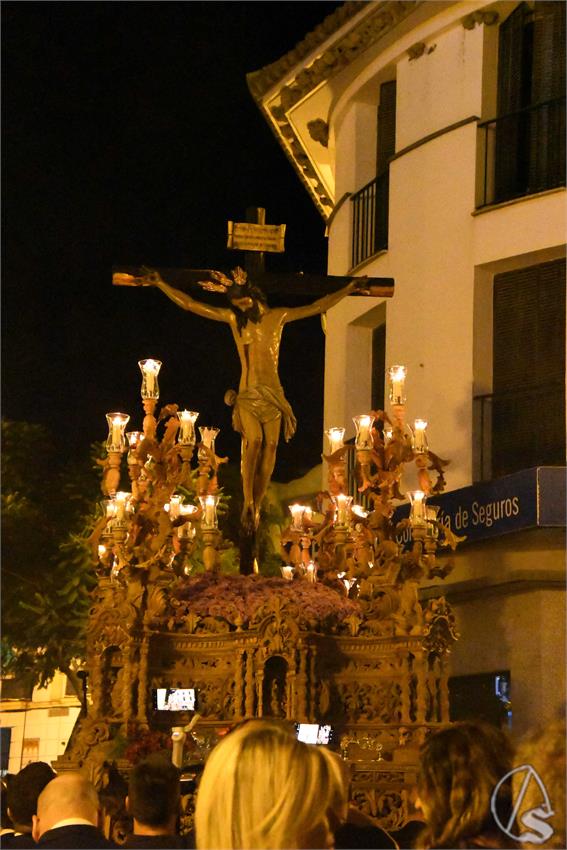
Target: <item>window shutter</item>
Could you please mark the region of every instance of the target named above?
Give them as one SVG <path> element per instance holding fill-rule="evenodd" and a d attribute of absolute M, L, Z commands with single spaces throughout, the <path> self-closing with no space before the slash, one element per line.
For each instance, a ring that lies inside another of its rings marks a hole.
<path fill-rule="evenodd" d="M 504 116 L 521 108 L 523 104 L 522 100 L 523 82 L 522 78 L 525 43 L 525 22 L 527 7 L 522 2 L 502 24 L 499 29 L 498 102 L 498 116 Z M 495 172 L 495 202 L 511 197 L 518 193 L 518 153 L 523 136 L 522 117 L 516 114 L 497 122 L 496 129 Z"/>
<path fill-rule="evenodd" d="M 549 2 L 549 0 L 538 0 L 534 8 L 533 18 L 534 24 L 534 38 L 532 72 L 531 89 L 531 100 L 533 104 L 541 103 L 554 98 L 565 97 L 565 23 L 566 19 L 565 10 L 565 2 Z"/>
<path fill-rule="evenodd" d="M 522 104 L 522 62 L 524 50 L 524 27 L 526 15 L 529 11 L 525 3 L 521 3 L 501 25 L 499 31 L 498 86 L 498 114 L 503 115 L 521 108 Z"/>
<path fill-rule="evenodd" d="M 531 86 L 531 104 L 541 104 L 557 98 L 565 99 L 565 3 L 540 0 L 535 5 L 533 17 L 533 48 Z M 565 181 L 565 113 L 564 104 L 550 104 L 531 111 L 530 119 L 529 191 L 534 192 Z"/>
<path fill-rule="evenodd" d="M 377 174 L 380 175 L 388 168 L 389 161 L 395 152 L 396 98 L 396 80 L 381 83 L 380 90 L 380 100 L 378 111 L 377 154 Z"/>
<path fill-rule="evenodd" d="M 563 376 L 565 371 L 565 259 L 494 276 L 493 349 L 493 428 L 492 441 L 493 475 L 498 476 L 535 465 L 564 463 L 565 445 L 565 393 Z"/>
<path fill-rule="evenodd" d="M 386 324 L 384 323 L 373 329 L 372 336 L 372 375 L 371 398 L 371 406 L 373 410 L 385 410 L 385 385 L 386 355 Z"/>

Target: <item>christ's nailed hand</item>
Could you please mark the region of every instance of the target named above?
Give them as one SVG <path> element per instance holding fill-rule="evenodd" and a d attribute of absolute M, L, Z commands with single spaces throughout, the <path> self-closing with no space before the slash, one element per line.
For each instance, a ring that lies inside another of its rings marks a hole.
<path fill-rule="evenodd" d="M 144 277 L 139 277 L 126 273 L 115 272 L 117 273 L 113 273 L 113 280 L 112 278 L 113 285 L 122 286 L 149 286 L 153 285 L 153 282 Z"/>

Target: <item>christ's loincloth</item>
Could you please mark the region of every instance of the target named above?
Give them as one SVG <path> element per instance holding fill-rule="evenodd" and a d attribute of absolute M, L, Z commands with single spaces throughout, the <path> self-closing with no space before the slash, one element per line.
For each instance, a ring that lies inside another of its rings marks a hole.
<path fill-rule="evenodd" d="M 264 385 L 257 386 L 244 390 L 236 394 L 232 420 L 233 428 L 244 436 L 244 430 L 240 416 L 240 410 L 247 411 L 257 419 L 262 425 L 275 420 L 281 416 L 282 418 L 284 438 L 286 442 L 293 436 L 296 430 L 297 420 L 289 403 L 285 397 L 282 390 L 278 391 Z"/>

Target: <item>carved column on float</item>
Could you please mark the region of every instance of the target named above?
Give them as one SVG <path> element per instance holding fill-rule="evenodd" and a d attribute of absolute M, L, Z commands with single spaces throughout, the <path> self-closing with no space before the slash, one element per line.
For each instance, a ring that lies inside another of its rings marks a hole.
<path fill-rule="evenodd" d="M 440 694 L 441 722 L 450 722 L 450 707 L 449 694 L 447 662 L 445 659 L 440 661 Z"/>
<path fill-rule="evenodd" d="M 420 653 L 415 660 L 414 666 L 417 678 L 416 713 L 416 719 L 418 723 L 424 723 L 426 719 L 427 697 L 427 682 L 426 659 L 424 653 Z"/>
<path fill-rule="evenodd" d="M 410 723 L 410 674 L 407 654 L 403 659 L 401 685 L 401 722 L 405 724 Z"/>
<path fill-rule="evenodd" d="M 254 705 L 255 701 L 254 696 L 254 669 L 253 652 L 249 649 L 246 654 L 246 676 L 245 699 L 245 709 L 246 717 L 254 717 Z"/>
<path fill-rule="evenodd" d="M 124 678 L 122 700 L 122 721 L 125 726 L 132 718 L 132 645 L 130 644 L 123 650 L 124 666 Z"/>
<path fill-rule="evenodd" d="M 263 664 L 257 671 L 255 676 L 256 684 L 257 713 L 257 717 L 263 717 L 263 693 L 264 673 L 264 669 Z"/>
<path fill-rule="evenodd" d="M 300 644 L 299 649 L 299 672 L 296 681 L 297 703 L 297 719 L 302 722 L 307 720 L 307 649 L 304 644 Z"/>
<path fill-rule="evenodd" d="M 309 716 L 312 720 L 317 717 L 316 704 L 316 660 L 317 650 L 315 646 L 310 646 L 310 656 L 309 660 L 310 664 L 310 671 L 308 688 L 309 688 Z"/>
<path fill-rule="evenodd" d="M 99 648 L 95 648 L 90 671 L 90 689 L 92 700 L 91 712 L 94 718 L 100 717 L 102 713 L 102 652 Z"/>
<path fill-rule="evenodd" d="M 235 675 L 234 679 L 235 683 L 234 714 L 234 719 L 241 719 L 242 715 L 243 678 L 243 670 L 244 650 L 238 650 L 235 671 Z"/>
<path fill-rule="evenodd" d="M 140 658 L 139 681 L 138 695 L 137 718 L 143 724 L 147 725 L 148 721 L 147 712 L 148 666 L 149 642 L 149 635 L 144 634 L 140 650 Z"/>

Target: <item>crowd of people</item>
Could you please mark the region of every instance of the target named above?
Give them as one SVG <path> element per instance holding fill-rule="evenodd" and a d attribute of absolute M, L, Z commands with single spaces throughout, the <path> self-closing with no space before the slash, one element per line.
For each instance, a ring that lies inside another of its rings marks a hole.
<path fill-rule="evenodd" d="M 201 850 L 309 850 L 361 848 L 440 848 L 565 847 L 565 721 L 558 722 L 539 736 L 532 736 L 518 752 L 525 762 L 519 765 L 507 733 L 483 723 L 455 723 L 429 736 L 422 748 L 416 802 L 418 817 L 396 833 L 388 833 L 349 803 L 349 779 L 347 763 L 327 748 L 297 741 L 291 726 L 275 720 L 250 720 L 238 725 L 222 739 L 209 756 L 197 790 L 193 833 L 180 835 L 181 774 L 166 753 L 157 753 L 136 764 L 130 772 L 125 806 L 133 826 L 123 845 L 127 848 L 197 848 Z M 35 762 L 2 780 L 2 848 L 103 848 L 120 846 L 102 835 L 101 803 L 94 785 L 80 774 L 68 772 L 57 775 L 46 763 Z M 527 788 L 534 773 L 536 790 Z"/>

